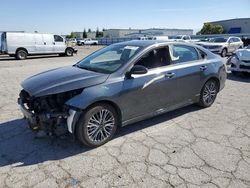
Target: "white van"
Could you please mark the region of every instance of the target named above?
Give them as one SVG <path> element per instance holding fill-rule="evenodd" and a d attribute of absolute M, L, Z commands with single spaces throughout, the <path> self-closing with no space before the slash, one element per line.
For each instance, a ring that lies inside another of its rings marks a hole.
<path fill-rule="evenodd" d="M 71 56 L 78 51 L 73 48 L 68 46 L 67 46 L 64 38 L 58 35 L 48 34 L 33 33 L 15 32 L 3 32 L 1 35 L 1 40 L 0 53 L 7 54 L 20 60 L 25 59 L 29 55 L 55 54 L 70 56 Z"/>

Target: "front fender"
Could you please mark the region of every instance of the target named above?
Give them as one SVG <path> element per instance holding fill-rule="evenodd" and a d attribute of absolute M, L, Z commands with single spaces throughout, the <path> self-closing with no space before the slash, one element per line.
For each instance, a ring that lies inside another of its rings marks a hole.
<path fill-rule="evenodd" d="M 66 105 L 74 107 L 78 109 L 84 110 L 85 109 L 92 104 L 97 102 L 100 101 L 107 100 L 105 101 L 110 101 L 114 103 L 117 103 L 117 100 L 120 94 L 120 93 L 122 86 L 121 84 L 110 84 L 112 85 L 104 84 L 100 84 L 102 85 L 98 85 L 87 88 L 84 89 L 82 93 L 72 98 L 66 102 Z"/>

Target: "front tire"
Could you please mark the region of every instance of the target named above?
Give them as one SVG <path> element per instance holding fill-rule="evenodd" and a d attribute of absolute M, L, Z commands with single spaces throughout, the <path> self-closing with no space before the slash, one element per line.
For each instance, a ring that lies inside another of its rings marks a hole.
<path fill-rule="evenodd" d="M 216 80 L 212 79 L 211 79 L 207 81 L 204 85 L 201 91 L 200 95 L 200 99 L 198 104 L 203 107 L 210 107 L 214 102 L 216 98 L 217 94 L 219 90 L 219 86 Z"/>
<path fill-rule="evenodd" d="M 97 147 L 102 145 L 112 139 L 116 131 L 118 124 L 118 117 L 117 113 L 113 107 L 107 104 L 103 103 L 102 104 L 98 104 L 93 106 L 90 108 L 82 115 L 77 124 L 76 130 L 76 134 L 80 142 L 85 145 L 91 147 Z"/>
<path fill-rule="evenodd" d="M 65 55 L 68 56 L 73 56 L 74 50 L 71 48 L 67 48 L 65 51 Z"/>

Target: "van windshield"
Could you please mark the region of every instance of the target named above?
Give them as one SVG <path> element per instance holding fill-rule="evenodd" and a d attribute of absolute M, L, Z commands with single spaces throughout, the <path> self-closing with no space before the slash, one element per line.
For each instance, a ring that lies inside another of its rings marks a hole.
<path fill-rule="evenodd" d="M 93 53 L 82 60 L 75 65 L 76 66 L 80 68 L 96 72 L 104 73 L 109 74 L 114 72 L 117 70 L 126 63 L 141 50 L 141 47 L 137 46 L 121 45 L 113 44 L 115 45 L 111 45 Z"/>

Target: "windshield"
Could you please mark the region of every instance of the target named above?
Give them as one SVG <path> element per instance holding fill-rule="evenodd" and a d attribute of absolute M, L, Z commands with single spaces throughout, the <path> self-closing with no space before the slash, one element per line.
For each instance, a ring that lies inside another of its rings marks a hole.
<path fill-rule="evenodd" d="M 179 36 L 170 36 L 169 39 L 181 39 L 183 37 Z"/>
<path fill-rule="evenodd" d="M 218 38 L 211 39 L 211 42 L 217 43 L 226 42 L 227 40 L 227 38 L 220 38 L 222 37 Z"/>
<path fill-rule="evenodd" d="M 95 52 L 82 60 L 78 63 L 76 65 L 77 67 L 88 70 L 96 72 L 99 72 L 109 74 L 114 72 L 127 62 L 135 55 L 140 51 L 141 47 L 137 46 L 121 45 L 111 45 L 109 46 L 104 48 L 96 52 Z"/>

